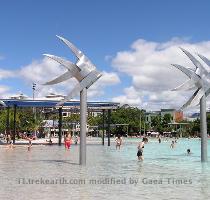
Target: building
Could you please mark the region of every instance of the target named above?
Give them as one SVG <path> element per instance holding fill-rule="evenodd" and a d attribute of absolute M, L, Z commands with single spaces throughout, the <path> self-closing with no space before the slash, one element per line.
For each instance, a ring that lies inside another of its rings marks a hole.
<path fill-rule="evenodd" d="M 146 120 L 147 123 L 151 124 L 153 118 L 161 115 L 160 111 L 153 111 L 151 112 L 145 112 L 145 116 Z"/>
<path fill-rule="evenodd" d="M 146 112 L 145 114 L 146 118 L 146 122 L 151 125 L 152 119 L 157 116 L 165 117 L 163 116 L 166 114 L 170 114 L 172 118 L 172 122 L 179 122 L 183 121 L 184 117 L 183 118 L 183 113 L 182 111 L 178 111 L 174 109 L 161 109 L 160 111 Z"/>
<path fill-rule="evenodd" d="M 179 122 L 183 121 L 184 117 L 183 119 L 183 112 L 179 110 L 178 111 L 174 109 L 161 109 L 161 117 L 162 117 L 166 114 L 170 114 L 172 117 L 172 122 Z"/>
<path fill-rule="evenodd" d="M 183 111 L 175 111 L 175 122 L 180 122 L 184 120 L 184 118 Z"/>

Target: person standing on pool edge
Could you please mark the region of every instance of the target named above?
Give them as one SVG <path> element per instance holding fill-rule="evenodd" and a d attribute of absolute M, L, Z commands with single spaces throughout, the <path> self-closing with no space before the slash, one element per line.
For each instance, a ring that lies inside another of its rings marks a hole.
<path fill-rule="evenodd" d="M 143 154 L 143 150 L 144 146 L 148 141 L 148 139 L 144 137 L 140 143 L 139 142 L 137 156 L 138 156 L 138 160 L 143 161 L 144 159 Z"/>

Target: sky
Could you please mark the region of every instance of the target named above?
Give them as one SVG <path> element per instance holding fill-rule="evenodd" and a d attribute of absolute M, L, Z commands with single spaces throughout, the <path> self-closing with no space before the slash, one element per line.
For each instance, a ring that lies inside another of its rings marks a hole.
<path fill-rule="evenodd" d="M 53 0 L 20 0 L 16 1 L 10 0 L 0 0 L 0 98 L 8 98 L 22 93 L 32 99 L 32 84 L 36 82 L 35 98 L 43 98 L 51 93 L 65 95 L 73 89 L 77 81 L 72 79 L 57 85 L 47 86 L 41 85 L 65 72 L 65 68 L 43 56 L 43 54 L 47 53 L 63 57 L 75 62 L 76 58 L 73 54 L 55 35 L 63 36 L 77 46 L 96 66 L 103 75 L 99 80 L 88 89 L 88 101 L 112 101 L 149 110 L 158 110 L 162 108 L 172 108 L 179 109 L 192 95 L 194 91 L 170 91 L 188 79 L 187 77 L 170 65 L 175 62 L 193 69 L 193 65 L 178 47 L 183 47 L 194 55 L 198 52 L 210 59 L 210 28 L 209 24 L 210 14 L 210 2 L 206 0 L 199 1 L 193 0 L 117 0 Z"/>

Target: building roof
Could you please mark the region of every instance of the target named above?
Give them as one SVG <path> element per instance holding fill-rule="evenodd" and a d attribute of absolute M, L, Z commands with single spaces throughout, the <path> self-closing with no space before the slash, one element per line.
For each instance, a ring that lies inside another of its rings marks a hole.
<path fill-rule="evenodd" d="M 176 111 L 176 109 L 161 109 L 161 112 L 172 112 Z"/>

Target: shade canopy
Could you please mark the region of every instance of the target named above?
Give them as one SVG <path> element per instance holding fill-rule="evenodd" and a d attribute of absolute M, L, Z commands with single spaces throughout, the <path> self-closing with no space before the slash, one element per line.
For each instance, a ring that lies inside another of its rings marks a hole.
<path fill-rule="evenodd" d="M 0 101 L 2 101 L 5 103 L 6 107 L 12 107 L 15 105 L 18 107 L 55 107 L 56 105 L 59 101 L 51 100 L 28 100 L 10 99 L 0 99 Z M 89 108 L 102 109 L 116 109 L 118 108 L 120 104 L 119 103 L 109 102 L 88 102 L 87 104 Z M 63 106 L 71 107 L 75 107 L 80 106 L 80 101 L 66 101 Z"/>

